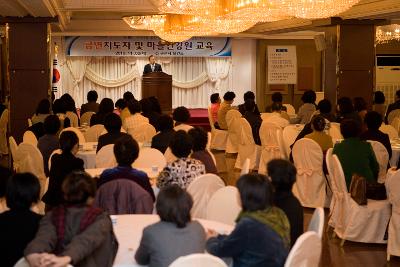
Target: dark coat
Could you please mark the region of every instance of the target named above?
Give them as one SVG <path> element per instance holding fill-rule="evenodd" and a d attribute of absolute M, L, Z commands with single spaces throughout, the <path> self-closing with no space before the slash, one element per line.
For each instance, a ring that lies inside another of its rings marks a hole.
<path fill-rule="evenodd" d="M 144 68 L 143 74 L 147 74 L 153 72 L 151 68 L 151 65 L 150 64 L 146 64 Z M 154 72 L 162 72 L 162 68 L 160 64 L 155 63 L 154 70 Z"/>
<path fill-rule="evenodd" d="M 100 136 L 98 140 L 97 151 L 95 152 L 97 152 L 103 147 L 110 144 L 115 144 L 116 140 L 124 136 L 125 136 L 129 135 L 126 133 L 118 132 L 116 133 L 107 133 Z"/>

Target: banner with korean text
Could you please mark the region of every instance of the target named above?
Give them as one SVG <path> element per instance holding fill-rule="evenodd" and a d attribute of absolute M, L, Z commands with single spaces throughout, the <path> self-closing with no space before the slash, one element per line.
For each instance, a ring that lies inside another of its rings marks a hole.
<path fill-rule="evenodd" d="M 186 41 L 177 43 L 164 43 L 159 37 L 97 37 L 82 36 L 78 37 L 65 37 L 66 56 L 129 56 L 144 57 L 152 55 L 160 57 L 231 57 L 231 38 L 205 37 L 194 37 Z"/>
<path fill-rule="evenodd" d="M 268 65 L 268 84 L 297 84 L 297 65 L 296 46 L 268 46 L 268 53 L 267 57 Z"/>

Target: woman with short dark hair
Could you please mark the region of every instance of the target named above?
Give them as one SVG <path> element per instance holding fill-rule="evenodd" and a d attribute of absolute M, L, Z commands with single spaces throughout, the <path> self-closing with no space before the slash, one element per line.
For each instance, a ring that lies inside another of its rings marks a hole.
<path fill-rule="evenodd" d="M 205 232 L 202 226 L 196 221 L 191 221 L 191 217 L 190 212 L 193 205 L 193 201 L 189 193 L 182 189 L 177 185 L 170 185 L 160 190 L 156 204 L 156 209 L 161 221 L 147 227 L 143 231 L 143 235 L 138 249 L 135 255 L 137 263 L 151 267 L 168 267 L 173 261 L 179 257 L 195 253 L 203 253 L 205 245 Z"/>
<path fill-rule="evenodd" d="M 33 124 L 40 123 L 38 122 L 44 123 L 45 118 L 50 115 L 50 101 L 47 99 L 42 99 L 39 103 L 38 105 L 35 113 L 31 119 Z"/>
<path fill-rule="evenodd" d="M 168 115 L 163 114 L 165 115 L 162 115 L 158 118 L 159 132 L 152 138 L 151 147 L 157 149 L 162 153 L 164 154 L 170 143 L 175 133 L 175 131 L 173 128 L 173 119 Z"/>
<path fill-rule="evenodd" d="M 383 119 L 385 116 L 387 107 L 385 103 L 385 96 L 383 92 L 381 91 L 376 91 L 374 94 L 374 96 L 372 110 L 378 112 L 382 117 Z"/>
<path fill-rule="evenodd" d="M 40 189 L 39 181 L 33 174 L 27 173 L 20 173 L 15 175 L 8 179 L 6 194 L 6 199 L 7 205 L 10 210 L 0 213 L 0 234 L 1 238 L 0 247 L 0 266 L 5 267 L 12 267 L 23 256 L 23 252 L 26 246 L 34 237 L 39 226 L 42 216 L 31 211 L 31 206 L 39 201 Z"/>
<path fill-rule="evenodd" d="M 191 139 L 194 140 L 192 149 L 193 151 L 190 157 L 194 159 L 196 159 L 200 161 L 205 165 L 206 173 L 210 173 L 217 174 L 217 169 L 213 158 L 210 153 L 206 148 L 208 141 L 208 135 L 206 131 L 199 127 L 196 127 L 188 131 L 189 135 L 193 138 Z"/>
<path fill-rule="evenodd" d="M 191 116 L 189 111 L 186 107 L 182 106 L 178 107 L 173 111 L 173 119 L 175 122 L 175 124 L 174 131 L 183 130 L 187 132 L 191 129 L 194 128 L 188 124 L 188 122 Z"/>
<path fill-rule="evenodd" d="M 104 125 L 104 121 L 106 116 L 114 111 L 114 102 L 109 98 L 103 98 L 100 103 L 97 113 L 92 115 L 90 121 L 90 126 L 92 126 L 98 124 Z"/>
<path fill-rule="evenodd" d="M 320 145 L 321 148 L 324 154 L 325 154 L 328 149 L 333 147 L 333 144 L 332 137 L 324 132 L 326 125 L 326 123 L 325 118 L 320 115 L 316 115 L 318 116 L 314 116 L 311 122 L 311 125 L 313 132 L 304 136 L 304 138 L 308 138 L 313 140 Z"/>
<path fill-rule="evenodd" d="M 110 113 L 105 116 L 104 122 L 104 126 L 107 132 L 108 133 L 102 134 L 104 135 L 99 136 L 97 148 L 97 152 L 103 147 L 110 144 L 115 144 L 116 141 L 120 138 L 129 134 L 121 132 L 122 122 L 120 116 L 114 113 Z"/>
<path fill-rule="evenodd" d="M 59 142 L 59 138 L 57 134 L 60 128 L 60 121 L 58 115 L 49 115 L 44 122 L 44 126 L 45 134 L 39 138 L 37 146 L 41 153 L 43 157 L 44 166 L 44 170 L 47 177 L 49 174 L 48 163 L 50 156 L 52 152 L 60 147 Z"/>
<path fill-rule="evenodd" d="M 272 202 L 273 196 L 273 189 L 271 184 L 266 176 L 258 174 L 247 174 L 240 177 L 237 183 L 242 207 L 242 210 L 238 217 L 236 227 L 230 235 L 218 235 L 213 231 L 208 230 L 206 248 L 209 253 L 219 257 L 233 257 L 233 267 L 255 266 L 274 267 L 283 267 L 290 248 L 290 228 L 288 220 L 285 214 L 281 209 L 274 207 Z"/>
<path fill-rule="evenodd" d="M 38 231 L 35 237 L 26 248 L 24 253 L 26 258 L 31 266 L 40 266 L 37 264 L 45 262 L 50 266 L 66 266 L 70 264 L 83 267 L 100 266 L 111 267 L 117 252 L 118 244 L 113 231 L 111 220 L 107 213 L 98 208 L 94 208 L 91 204 L 96 192 L 96 186 L 93 178 L 83 172 L 73 172 L 66 177 L 62 184 L 62 191 L 65 201 L 65 205 L 61 205 L 46 214 L 42 220 Z"/>
<path fill-rule="evenodd" d="M 301 98 L 303 105 L 301 105 L 298 111 L 297 116 L 297 122 L 303 124 L 310 122 L 312 117 L 316 110 L 316 104 L 315 106 L 316 97 L 316 93 L 312 90 L 308 90 L 303 93 L 303 94 Z"/>

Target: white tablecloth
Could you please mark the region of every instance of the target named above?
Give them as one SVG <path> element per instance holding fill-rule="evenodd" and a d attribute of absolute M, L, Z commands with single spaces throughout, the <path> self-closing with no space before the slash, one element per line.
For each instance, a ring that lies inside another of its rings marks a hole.
<path fill-rule="evenodd" d="M 145 227 L 151 224 L 155 223 L 159 221 L 158 215 L 120 215 L 116 216 L 115 215 L 116 221 L 114 225 L 114 231 L 116 235 L 119 245 L 117 256 L 114 263 L 114 267 L 134 267 L 141 266 L 136 263 L 134 258 L 135 252 L 139 246 L 140 241 L 142 236 L 142 232 Z M 232 231 L 234 227 L 230 225 L 226 225 L 222 223 L 217 222 L 198 219 L 205 229 L 212 229 L 222 234 L 228 234 Z"/>
<path fill-rule="evenodd" d="M 395 140 L 391 140 L 392 156 L 389 162 L 391 167 L 397 167 L 398 162 L 400 157 L 400 140 L 398 139 L 393 139 Z"/>

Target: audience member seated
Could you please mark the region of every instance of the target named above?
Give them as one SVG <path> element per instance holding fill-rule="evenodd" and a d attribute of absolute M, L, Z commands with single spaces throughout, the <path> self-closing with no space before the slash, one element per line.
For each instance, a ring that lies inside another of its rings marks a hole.
<path fill-rule="evenodd" d="M 288 218 L 290 225 L 290 234 L 291 246 L 293 246 L 297 239 L 303 232 L 303 208 L 300 203 L 298 199 L 293 195 L 292 190 L 293 185 L 296 180 L 296 174 L 297 172 L 295 166 L 288 161 L 280 159 L 275 159 L 270 161 L 267 165 L 267 169 L 268 177 L 270 177 L 272 185 L 274 186 L 274 205 L 283 210 Z"/>
<path fill-rule="evenodd" d="M 175 125 L 174 129 L 175 131 L 182 130 L 186 131 L 187 133 L 191 128 L 192 130 L 193 126 L 187 124 L 190 118 L 190 114 L 189 110 L 185 107 L 183 106 L 179 106 L 181 107 L 177 107 L 173 112 L 172 116 L 174 121 L 175 121 Z"/>
<path fill-rule="evenodd" d="M 358 137 L 360 132 L 360 125 L 355 120 L 345 119 L 340 123 L 340 129 L 344 139 L 341 143 L 336 144 L 333 149 L 333 154 L 337 155 L 343 169 L 346 181 L 347 188 L 349 189 L 353 173 L 354 174 L 358 174 L 365 178 L 369 182 L 376 182 L 379 171 L 379 165 L 377 161 L 373 150 L 371 144 L 365 141 L 363 141 Z"/>
<path fill-rule="evenodd" d="M 316 95 L 314 91 L 312 90 L 308 90 L 303 93 L 301 99 L 303 103 L 303 104 L 298 110 L 296 122 L 301 124 L 305 124 L 310 122 L 313 115 L 316 110 L 316 106 L 315 103 L 316 99 Z"/>
<path fill-rule="evenodd" d="M 151 147 L 157 149 L 162 153 L 164 154 L 168 147 L 175 133 L 175 131 L 173 128 L 173 119 L 168 115 L 162 115 L 158 118 L 159 132 L 152 138 Z"/>
<path fill-rule="evenodd" d="M 243 99 L 244 97 L 244 103 L 239 105 L 238 108 L 239 112 L 243 115 L 244 115 L 246 111 L 245 104 L 247 100 L 252 100 L 255 104 L 255 95 L 252 91 L 248 91 L 244 94 Z M 255 105 L 254 113 L 257 115 L 261 115 L 260 114 L 259 110 L 256 104 Z"/>
<path fill-rule="evenodd" d="M 218 118 L 218 122 L 220 129 L 225 130 L 227 130 L 226 113 L 230 110 L 234 108 L 231 106 L 236 96 L 234 92 L 229 91 L 225 93 L 223 97 L 224 101 L 220 104 L 220 108 L 219 108 L 217 116 Z"/>
<path fill-rule="evenodd" d="M 56 99 L 53 103 L 53 107 L 52 105 L 53 110 L 53 114 L 57 115 L 60 121 L 60 130 L 70 127 L 71 123 L 70 124 L 70 120 L 67 116 L 66 118 L 66 112 L 65 107 L 61 99 Z"/>
<path fill-rule="evenodd" d="M 217 169 L 213 159 L 210 153 L 206 148 L 208 141 L 208 134 L 202 129 L 204 128 L 196 127 L 188 131 L 193 141 L 193 145 L 192 149 L 193 151 L 190 157 L 194 159 L 196 159 L 200 161 L 204 164 L 206 173 L 210 173 L 217 174 Z"/>
<path fill-rule="evenodd" d="M 397 90 L 395 94 L 395 102 L 389 105 L 387 109 L 385 118 L 385 122 L 387 122 L 388 116 L 389 115 L 391 111 L 398 109 L 400 109 L 400 90 Z"/>
<path fill-rule="evenodd" d="M 339 124 L 342 120 L 347 119 L 351 119 L 356 121 L 360 126 L 361 128 L 362 123 L 361 118 L 357 112 L 354 109 L 351 99 L 347 97 L 343 97 L 338 100 L 338 105 L 337 118 L 336 120 Z"/>
<path fill-rule="evenodd" d="M 285 106 L 283 106 L 282 104 L 283 102 L 283 97 L 281 93 L 280 92 L 276 92 L 271 95 L 271 99 L 272 103 L 271 105 L 267 106 L 265 110 L 265 112 L 270 113 L 272 112 L 272 105 L 273 103 L 280 104 L 282 105 L 282 111 L 287 111 Z"/>
<path fill-rule="evenodd" d="M 215 93 L 210 96 L 211 107 L 210 105 L 210 110 L 212 122 L 215 128 L 218 129 L 220 128 L 218 122 L 218 111 L 220 107 L 221 101 L 220 96 L 219 98 L 219 93 Z"/>
<path fill-rule="evenodd" d="M 97 182 L 97 187 L 106 186 L 107 182 L 119 179 L 126 179 L 136 183 L 149 193 L 154 201 L 155 200 L 155 196 L 148 177 L 146 173 L 142 171 L 136 169 L 131 166 L 138 157 L 139 153 L 139 148 L 138 144 L 129 134 L 120 138 L 115 142 L 114 149 L 114 153 L 118 166 L 114 168 L 108 169 L 103 172 Z"/>
<path fill-rule="evenodd" d="M 8 210 L 8 207 L 7 207 L 5 195 L 6 195 L 6 189 L 9 178 L 10 180 L 11 173 L 10 169 L 0 166 L 0 213 L 4 212 L 4 211 Z"/>
<path fill-rule="evenodd" d="M 246 110 L 243 116 L 248 122 L 249 123 L 252 130 L 252 133 L 255 144 L 260 145 L 261 145 L 261 142 L 259 134 L 259 130 L 261 126 L 262 122 L 262 120 L 261 116 L 256 114 L 255 111 L 256 105 L 254 101 L 250 99 L 245 102 L 245 108 Z"/>
<path fill-rule="evenodd" d="M 281 267 L 284 265 L 290 246 L 290 227 L 288 219 L 282 210 L 273 206 L 273 189 L 271 184 L 266 176 L 257 174 L 247 174 L 240 177 L 237 184 L 240 195 L 242 210 L 238 217 L 236 227 L 230 235 L 219 235 L 214 231 L 208 229 L 206 248 L 210 254 L 220 257 L 229 257 L 233 258 L 233 267 L 256 266 Z"/>
<path fill-rule="evenodd" d="M 139 101 L 135 100 L 133 100 L 127 103 L 130 115 L 123 120 L 123 125 L 124 129 L 128 131 L 128 129 L 132 128 L 136 128 L 145 123 L 149 123 L 149 119 L 140 114 L 141 110 L 141 107 Z"/>
<path fill-rule="evenodd" d="M 332 107 L 331 103 L 328 99 L 324 99 L 320 101 L 317 106 L 317 110 L 318 110 L 320 115 L 330 122 L 336 122 L 336 118 L 332 112 Z"/>
<path fill-rule="evenodd" d="M 128 91 L 123 94 L 123 99 L 125 102 L 125 109 L 124 107 L 120 113 L 120 116 L 123 123 L 127 117 L 131 116 L 131 114 L 129 110 L 128 105 L 130 102 L 135 101 L 135 98 L 131 92 Z"/>
<path fill-rule="evenodd" d="M 368 140 L 377 141 L 384 145 L 387 150 L 389 155 L 389 159 L 391 158 L 392 154 L 392 150 L 390 140 L 388 135 L 380 131 L 379 129 L 382 123 L 382 118 L 383 118 L 378 112 L 374 111 L 369 111 L 365 116 L 365 117 L 364 121 L 367 127 L 367 130 L 360 134 L 361 141 L 362 140 Z"/>
<path fill-rule="evenodd" d="M 123 133 L 121 131 L 122 123 L 121 119 L 117 114 L 113 113 L 109 113 L 109 114 L 105 116 L 104 122 L 104 126 L 107 131 L 108 132 L 104 134 L 99 137 L 98 142 L 97 149 L 96 153 L 97 152 L 103 147 L 110 144 L 115 144 L 115 143 L 119 138 L 123 136 L 127 136 L 129 134 Z"/>
<path fill-rule="evenodd" d="M 23 257 L 23 252 L 26 246 L 35 236 L 42 216 L 31 211 L 30 208 L 39 201 L 40 189 L 39 180 L 33 175 L 29 173 L 20 173 L 15 175 L 8 180 L 6 195 L 6 202 L 10 210 L 0 213 L 0 234 L 1 238 L 0 247 L 1 254 L 0 261 L 0 266 L 5 267 L 12 267 L 19 259 Z"/>
<path fill-rule="evenodd" d="M 77 135 L 71 131 L 66 131 L 61 133 L 60 140 L 60 147 L 63 153 L 59 154 L 54 154 L 51 159 L 51 166 L 49 176 L 49 183 L 48 190 L 43 196 L 42 200 L 46 205 L 46 210 L 49 210 L 58 205 L 63 204 L 64 201 L 61 187 L 64 180 L 66 176 L 75 170 L 84 170 L 84 163 L 82 159 L 75 157 L 78 151 L 79 146 L 78 142 L 79 142 Z"/>
<path fill-rule="evenodd" d="M 289 125 L 289 120 L 282 116 L 282 105 L 278 103 L 273 103 L 271 107 L 271 111 L 272 111 L 271 115 L 265 120 L 268 122 L 273 123 L 282 128 L 282 129 Z"/>
<path fill-rule="evenodd" d="M 60 99 L 61 99 L 63 105 L 66 112 L 66 116 L 70 119 L 70 126 L 73 127 L 79 127 L 79 120 L 76 109 L 75 102 L 71 95 L 70 96 L 67 92 L 66 94 L 62 95 Z"/>
<path fill-rule="evenodd" d="M 50 103 L 48 99 L 42 99 L 39 103 L 36 110 L 35 114 L 31 117 L 32 124 L 40 123 L 38 122 L 44 123 L 45 118 L 50 115 Z"/>
<path fill-rule="evenodd" d="M 97 266 L 112 267 L 118 248 L 118 243 L 114 234 L 111 220 L 108 214 L 100 209 L 92 207 L 91 203 L 96 192 L 96 186 L 93 178 L 83 172 L 75 172 L 68 175 L 62 185 L 62 192 L 65 199 L 66 205 L 61 205 L 46 214 L 41 221 L 36 237 L 30 242 L 24 252 L 25 257 L 31 266 L 66 266 L 69 265 L 86 267 Z"/>
<path fill-rule="evenodd" d="M 364 122 L 365 115 L 366 115 L 368 111 L 367 110 L 367 104 L 363 97 L 355 97 L 353 100 L 354 108 L 356 112 L 357 112 L 360 117 L 362 122 Z"/>
<path fill-rule="evenodd" d="M 333 144 L 332 137 L 324 132 L 324 131 L 326 124 L 325 118 L 324 118 L 320 115 L 316 115 L 318 116 L 314 116 L 311 122 L 311 125 L 313 132 L 304 136 L 304 138 L 308 138 L 313 140 L 320 145 L 321 148 L 324 154 L 325 154 L 328 149 L 333 147 Z"/>
<path fill-rule="evenodd" d="M 98 98 L 98 95 L 96 91 L 94 90 L 92 90 L 87 93 L 87 101 L 89 101 L 85 104 L 82 104 L 80 111 L 80 116 L 81 116 L 86 112 L 92 112 L 97 113 L 99 110 L 99 104 L 96 102 Z"/>
<path fill-rule="evenodd" d="M 374 96 L 372 110 L 378 112 L 382 117 L 383 118 L 385 117 L 386 109 L 385 100 L 385 96 L 383 92 L 381 91 L 376 91 L 375 93 L 374 91 Z"/>
<path fill-rule="evenodd" d="M 171 185 L 161 189 L 157 199 L 156 206 L 157 213 L 160 217 L 160 221 L 145 228 L 141 239 L 139 247 L 136 252 L 135 257 L 138 264 L 153 267 L 168 267 L 177 258 L 195 253 L 204 253 L 205 245 L 205 230 L 199 222 L 191 220 L 191 216 L 190 212 L 193 205 L 193 201 L 190 194 L 176 185 Z"/>
<path fill-rule="evenodd" d="M 109 98 L 103 98 L 100 103 L 98 112 L 97 113 L 92 115 L 90 121 L 90 126 L 96 125 L 99 124 L 104 125 L 104 121 L 106 116 L 111 113 L 113 113 L 114 108 L 114 104 L 112 100 Z"/>
<path fill-rule="evenodd" d="M 145 98 L 140 100 L 141 107 L 142 111 L 142 115 L 147 118 L 148 118 L 149 122 L 156 130 L 156 132 L 159 131 L 158 118 L 159 118 L 161 114 L 160 114 L 154 110 L 152 101 L 148 98 Z"/>
<path fill-rule="evenodd" d="M 153 110 L 161 115 L 162 113 L 160 104 L 158 98 L 154 96 L 150 96 L 149 99 L 152 103 Z"/>
<path fill-rule="evenodd" d="M 57 134 L 60 128 L 60 121 L 57 115 L 49 115 L 44 122 L 44 126 L 45 134 L 39 138 L 37 146 L 41 153 L 43 157 L 45 175 L 48 176 L 49 174 L 48 162 L 51 154 L 55 150 L 60 148 L 59 139 Z"/>
<path fill-rule="evenodd" d="M 122 111 L 126 108 L 126 104 L 124 100 L 121 98 L 122 99 L 118 99 L 115 103 L 115 108 L 114 113 L 115 113 L 120 116 Z"/>
<path fill-rule="evenodd" d="M 172 152 L 178 159 L 168 164 L 159 175 L 157 181 L 157 185 L 160 189 L 168 185 L 175 184 L 179 185 L 181 188 L 185 188 L 197 177 L 201 175 L 205 174 L 205 168 L 204 164 L 200 161 L 189 157 L 191 150 L 193 146 L 193 141 L 190 135 L 182 130 L 178 130 L 175 134 L 170 143 L 170 148 Z"/>

